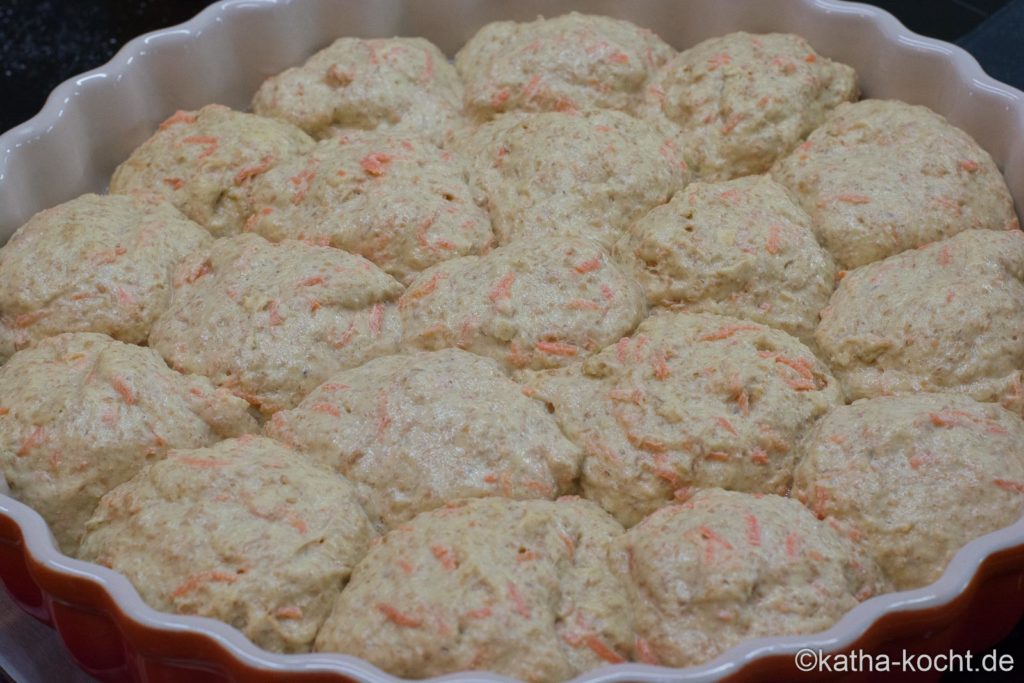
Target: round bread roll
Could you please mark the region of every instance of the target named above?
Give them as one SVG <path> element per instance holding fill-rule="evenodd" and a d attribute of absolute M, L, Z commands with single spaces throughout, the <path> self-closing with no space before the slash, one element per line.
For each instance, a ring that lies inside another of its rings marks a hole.
<path fill-rule="evenodd" d="M 62 551 L 75 554 L 85 525 L 101 496 L 136 474 L 145 464 L 161 458 L 169 448 L 191 448 L 209 445 L 223 438 L 256 431 L 257 425 L 245 402 L 213 386 L 206 378 L 180 375 L 167 367 L 154 350 L 126 344 L 97 333 L 69 333 L 50 337 L 16 354 L 0 370 L 0 468 L 13 496 L 34 508 L 47 522 Z"/>
<path fill-rule="evenodd" d="M 963 131 L 949 124 L 942 116 L 926 108 L 896 101 L 865 100 L 836 108 L 824 125 L 771 171 L 776 180 L 787 186 L 809 214 L 818 239 L 843 268 L 854 268 L 930 242 L 945 238 L 967 229 L 1013 229 L 1019 226 L 1007 185 L 988 153 Z"/>
<path fill-rule="evenodd" d="M 610 542 L 623 529 L 593 503 L 572 497 L 554 501 L 514 501 L 497 498 L 472 499 L 422 514 L 384 536 L 356 568 L 315 641 L 316 651 L 335 651 L 358 656 L 394 675 L 419 678 L 466 670 L 487 670 L 533 683 L 555 683 L 604 664 L 623 662 L 631 651 L 632 635 L 624 589 L 611 571 L 607 555 Z"/>
<path fill-rule="evenodd" d="M 578 364 L 562 369 L 523 374 L 527 389 L 550 406 L 568 438 L 585 451 L 581 484 L 585 495 L 598 503 L 628 527 L 665 504 L 690 496 L 694 488 L 723 487 L 731 490 L 784 494 L 790 486 L 796 440 L 816 418 L 841 401 L 839 387 L 826 368 L 802 343 L 785 333 L 762 325 L 725 316 L 664 312 L 646 319 L 631 336 Z"/>
<path fill-rule="evenodd" d="M 421 273 L 398 301 L 406 347 L 431 350 L 455 346 L 499 360 L 509 369 L 558 367 L 570 364 L 614 342 L 632 330 L 644 318 L 646 308 L 642 289 L 591 239 L 547 238 L 517 242 L 484 255 L 449 260 Z"/>
<path fill-rule="evenodd" d="M 565 438 L 543 405 L 523 395 L 520 386 L 506 377 L 495 362 L 454 348 L 441 351 L 383 357 L 338 374 L 314 391 L 294 410 L 277 412 L 266 426 L 267 435 L 282 441 L 326 467 L 335 468 L 356 484 L 361 500 L 372 521 L 380 528 L 391 528 L 452 499 L 498 495 L 515 499 L 550 498 L 572 491 L 582 452 Z"/>
<path fill-rule="evenodd" d="M 451 131 L 462 123 L 461 112 L 463 88 L 455 69 L 436 46 L 423 38 L 367 39 L 344 37 L 310 57 L 302 66 L 291 68 L 266 80 L 255 94 L 252 104 L 255 113 L 288 121 L 321 140 L 355 129 L 368 130 L 389 130 L 420 135 L 440 144 Z"/>
<path fill-rule="evenodd" d="M 753 495 L 708 488 L 683 504 L 662 508 L 612 542 L 613 565 L 626 586 L 635 625 L 637 658 L 646 663 L 680 667 L 702 664 L 749 638 L 816 633 L 827 629 L 861 601 L 889 589 L 877 566 L 852 544 L 818 520 L 796 501 L 773 495 Z"/>
<path fill-rule="evenodd" d="M 455 67 L 465 83 L 465 109 L 474 119 L 485 120 L 509 111 L 561 111 L 605 108 L 633 112 L 642 104 L 645 88 L 653 73 L 674 55 L 674 50 L 651 31 L 623 20 L 574 12 L 551 19 L 539 18 L 532 22 L 499 21 L 487 24 L 476 33 L 455 56 Z"/>
<path fill-rule="evenodd" d="M 899 590 L 928 585 L 940 577 L 953 555 L 970 540 L 1018 521 L 1024 511 L 1024 422 L 1016 415 L 994 404 L 984 404 L 958 394 L 918 394 L 865 399 L 834 409 L 811 429 L 798 448 L 800 459 L 795 471 L 794 494 L 817 514 L 864 547 Z"/>
<path fill-rule="evenodd" d="M 156 191 L 162 193 L 186 216 L 207 228 L 215 237 L 237 233 L 250 213 L 248 191 L 251 181 L 280 161 L 310 151 L 314 143 L 304 132 L 288 124 L 233 110 L 221 105 L 208 105 L 195 112 L 179 111 L 163 122 L 155 133 L 141 145 L 117 168 L 110 182 L 110 192 Z"/>
<path fill-rule="evenodd" d="M 400 338 L 399 319 L 392 303 L 402 291 L 401 285 L 367 260 L 340 250 L 289 240 L 273 244 L 252 233 L 217 240 L 208 251 L 193 254 L 178 267 L 170 306 L 154 325 L 148 342 L 176 369 L 209 377 L 216 385 L 228 388 L 267 415 L 296 405 L 310 391 L 334 373 L 396 350 Z"/>
<path fill-rule="evenodd" d="M 210 244 L 209 234 L 156 195 L 85 195 L 36 214 L 0 248 L 0 364 L 14 351 L 40 339 L 63 332 L 100 332 L 125 342 L 142 343 L 147 339 L 153 321 L 167 307 L 174 268 L 185 256 Z"/>
<path fill-rule="evenodd" d="M 926 391 L 952 391 L 966 394 L 978 400 L 1001 402 L 1016 413 L 1024 412 L 1024 398 L 1021 391 L 1021 370 L 1024 366 L 1024 235 L 1020 230 L 1000 231 L 965 231 L 956 236 L 855 269 L 843 278 L 822 316 L 815 336 L 823 358 L 828 361 L 850 400 L 887 394 Z"/>
<path fill-rule="evenodd" d="M 703 180 L 713 181 L 766 172 L 775 160 L 789 152 L 825 119 L 827 112 L 842 102 L 857 98 L 856 74 L 851 67 L 822 57 L 801 37 L 790 34 L 753 34 L 738 32 L 707 40 L 681 53 L 658 70 L 647 92 L 645 116 L 675 131 L 676 138 L 696 174 Z"/>
<path fill-rule="evenodd" d="M 611 246 L 631 222 L 667 200 L 690 179 L 685 163 L 673 144 L 653 125 L 618 111 L 594 110 L 575 113 L 555 112 L 511 115 L 459 134 L 448 145 L 468 160 L 471 184 L 488 207 L 496 236 L 501 244 L 547 236 L 586 236 Z"/>
<path fill-rule="evenodd" d="M 295 238 L 340 248 L 365 257 L 406 285 L 420 271 L 449 258 L 477 253 L 489 247 L 493 239 L 489 218 L 485 210 L 476 204 L 466 178 L 464 160 L 419 138 L 376 133 L 353 133 L 320 142 L 312 153 L 279 164 L 252 183 L 252 215 L 244 227 L 274 241 Z"/>
<path fill-rule="evenodd" d="M 835 285 L 836 270 L 831 257 L 816 241 L 806 214 L 788 195 L 786 191 L 766 176 L 753 176 L 720 183 L 693 183 L 677 194 L 668 204 L 657 207 L 633 224 L 616 245 L 615 256 L 641 282 L 651 306 L 662 306 L 692 312 L 706 312 L 748 319 L 777 327 L 812 345 L 819 311 L 826 306 Z"/>
<path fill-rule="evenodd" d="M 269 439 L 247 436 L 197 450 L 176 450 L 103 497 L 88 524 L 81 550 L 82 558 L 107 566 L 127 576 L 145 602 L 157 610 L 217 618 L 239 629 L 258 646 L 276 652 L 308 652 L 331 606 L 368 546 L 373 531 L 347 479 L 304 462 L 300 455 Z"/>

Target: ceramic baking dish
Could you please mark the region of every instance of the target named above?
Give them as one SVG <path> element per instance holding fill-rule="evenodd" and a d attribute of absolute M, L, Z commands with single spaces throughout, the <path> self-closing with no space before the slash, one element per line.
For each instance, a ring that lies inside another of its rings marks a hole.
<path fill-rule="evenodd" d="M 261 79 L 296 63 L 337 36 L 423 35 L 451 54 L 484 23 L 499 19 L 524 19 L 576 10 L 623 17 L 655 30 L 678 49 L 733 30 L 798 32 L 821 53 L 856 67 L 866 96 L 893 97 L 932 107 L 972 134 L 1003 169 L 1018 206 L 1024 206 L 1024 93 L 989 79 L 967 53 L 951 45 L 913 34 L 884 11 L 865 5 L 825 0 L 636 0 L 522 1 L 510 4 L 498 0 L 229 0 L 210 7 L 189 22 L 132 40 L 108 64 L 59 85 L 36 118 L 0 136 L 0 243 L 35 212 L 88 191 L 103 191 L 113 168 L 169 114 L 215 101 L 244 109 Z M 144 604 L 126 579 L 112 571 L 60 555 L 41 517 L 0 491 L 0 578 L 17 603 L 30 614 L 55 627 L 82 668 L 104 681 L 396 681 L 359 659 L 338 655 L 275 655 L 256 648 L 235 629 L 214 620 L 157 613 Z M 681 670 L 628 663 L 596 670 L 575 680 L 591 683 L 618 681 L 773 681 L 795 679 L 794 654 L 803 647 L 838 653 L 855 648 L 879 652 L 946 653 L 951 647 L 977 650 L 995 644 L 1024 614 L 1024 520 L 974 541 L 959 551 L 940 581 L 922 589 L 878 596 L 860 605 L 829 630 L 813 636 L 765 638 L 745 642 L 703 666 Z M 441 677 L 445 681 L 507 681 L 495 675 L 466 673 Z M 830 675 L 799 674 L 801 681 Z"/>

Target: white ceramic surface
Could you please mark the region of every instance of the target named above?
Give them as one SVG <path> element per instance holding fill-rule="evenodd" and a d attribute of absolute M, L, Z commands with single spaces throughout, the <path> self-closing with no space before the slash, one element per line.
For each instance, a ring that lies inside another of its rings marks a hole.
<path fill-rule="evenodd" d="M 1024 93 L 986 77 L 974 59 L 957 47 L 912 33 L 883 11 L 866 5 L 828 0 L 656 0 L 567 0 L 507 2 L 480 0 L 226 0 L 210 7 L 188 23 L 143 36 L 127 44 L 108 64 L 59 85 L 38 116 L 0 136 L 0 243 L 37 211 L 88 191 L 103 191 L 113 168 L 169 114 L 215 101 L 243 109 L 261 79 L 299 61 L 337 36 L 425 35 L 450 54 L 485 22 L 505 18 L 530 19 L 540 13 L 551 16 L 573 9 L 624 17 L 654 29 L 678 49 L 733 30 L 796 32 L 806 37 L 820 53 L 855 66 L 865 96 L 897 98 L 930 106 L 973 135 L 1003 169 L 1019 209 L 1024 203 Z M 877 596 L 856 607 L 830 630 L 814 636 L 765 638 L 745 642 L 703 666 L 682 670 L 636 664 L 605 667 L 574 679 L 579 683 L 623 681 L 714 681 L 765 655 L 792 654 L 805 647 L 830 651 L 843 650 L 885 613 L 946 605 L 963 591 L 984 559 L 995 552 L 1024 544 L 1024 520 L 972 542 L 958 553 L 941 579 L 925 589 Z M 397 681 L 359 659 L 338 655 L 275 655 L 256 648 L 234 629 L 214 620 L 157 613 L 145 605 L 126 579 L 112 571 L 60 555 L 42 519 L 29 508 L 0 493 L 0 513 L 17 521 L 26 537 L 27 552 L 52 569 L 84 577 L 106 588 L 135 621 L 174 631 L 189 629 L 207 634 L 253 666 L 281 672 L 294 669 L 342 672 L 360 681 Z M 500 676 L 458 673 L 434 681 L 508 681 Z"/>

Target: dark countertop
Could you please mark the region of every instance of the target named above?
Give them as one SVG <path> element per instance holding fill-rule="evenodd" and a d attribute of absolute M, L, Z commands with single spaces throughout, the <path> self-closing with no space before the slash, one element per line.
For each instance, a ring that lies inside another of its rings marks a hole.
<path fill-rule="evenodd" d="M 40 109 L 48 93 L 62 80 L 106 62 L 126 41 L 142 33 L 184 21 L 210 3 L 204 0 L 51 0 L 0 0 L 0 132 L 27 120 Z M 1019 55 L 1024 47 L 1024 0 L 878 0 L 872 3 L 889 10 L 915 32 L 960 44 L 975 56 L 990 75 L 1024 90 L 1024 59 Z M 995 648 L 1000 653 L 1013 654 L 1018 672 L 1005 676 L 970 674 L 945 675 L 943 683 L 1018 681 L 1024 678 L 1024 620 L 1011 635 Z M 0 681 L 7 679 L 0 670 Z"/>

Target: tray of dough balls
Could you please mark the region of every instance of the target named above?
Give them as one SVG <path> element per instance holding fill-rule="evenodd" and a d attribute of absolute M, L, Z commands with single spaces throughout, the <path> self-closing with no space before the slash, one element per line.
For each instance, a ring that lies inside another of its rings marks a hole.
<path fill-rule="evenodd" d="M 649 2 L 626 8 L 597 3 L 219 3 L 180 28 L 132 42 L 106 67 L 61 87 L 37 118 L 2 137 L 0 288 L 0 576 L 19 605 L 57 628 L 81 666 L 102 680 L 468 680 L 569 681 L 779 679 L 799 647 L 877 649 L 946 628 L 955 647 L 980 644 L 948 630 L 1002 577 L 1012 579 L 996 631 L 1020 618 L 1024 503 L 1024 242 L 1006 173 L 1023 199 L 1024 94 L 990 80 L 963 51 L 910 33 L 883 11 L 842 2 Z M 926 627 L 897 625 L 926 607 L 939 615 Z"/>

